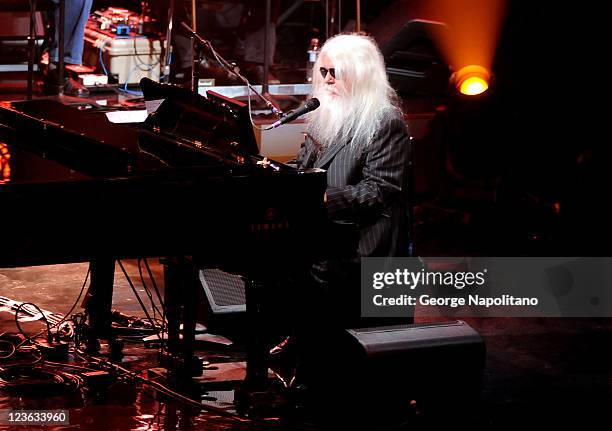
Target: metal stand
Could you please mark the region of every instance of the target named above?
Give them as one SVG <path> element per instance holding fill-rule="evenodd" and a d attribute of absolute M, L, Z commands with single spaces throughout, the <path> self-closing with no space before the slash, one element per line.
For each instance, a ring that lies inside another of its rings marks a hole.
<path fill-rule="evenodd" d="M 266 0 L 265 24 L 264 39 L 264 51 L 263 76 L 262 89 L 264 94 L 268 94 L 269 74 L 269 46 L 270 34 L 271 4 L 271 0 Z"/>
<path fill-rule="evenodd" d="M 197 33 L 197 7 L 196 0 L 191 0 L 192 21 L 192 27 Z"/>
<path fill-rule="evenodd" d="M 34 59 L 35 41 L 34 28 L 35 24 L 36 4 L 36 0 L 32 0 L 31 5 L 29 26 L 28 47 L 28 64 L 27 87 L 27 100 L 32 100 L 33 84 L 33 67 Z"/>
<path fill-rule="evenodd" d="M 408 190 L 408 233 L 409 237 L 408 252 L 408 257 L 415 257 L 417 252 L 415 249 L 414 228 L 414 154 L 415 138 L 410 135 L 408 145 L 408 179 L 409 183 Z"/>
<path fill-rule="evenodd" d="M 199 44 L 196 44 L 194 37 L 191 37 L 192 55 L 192 62 L 191 85 L 191 90 L 196 94 L 198 90 L 199 78 L 200 52 L 200 48 Z"/>
<path fill-rule="evenodd" d="M 208 48 L 213 53 L 215 58 L 228 72 L 232 73 L 241 79 L 250 90 L 260 98 L 273 113 L 280 116 L 284 116 L 283 112 L 269 100 L 260 93 L 249 83 L 247 79 L 238 72 L 236 67 L 231 64 L 215 51 L 211 43 L 200 36 L 191 28 L 185 22 L 181 22 L 181 24 L 191 35 L 195 42 L 199 44 L 203 48 Z M 197 93 L 197 86 L 194 91 Z"/>
<path fill-rule="evenodd" d="M 58 94 L 59 96 L 63 95 L 64 89 L 64 38 L 65 34 L 64 30 L 65 22 L 65 0 L 59 0 L 59 17 L 58 40 Z"/>
<path fill-rule="evenodd" d="M 172 44 L 173 26 L 174 4 L 174 0 L 170 0 L 168 14 L 168 24 L 166 34 L 166 50 L 164 62 L 163 73 L 163 82 L 170 83 L 170 69 L 172 54 Z"/>
<path fill-rule="evenodd" d="M 191 37 L 192 55 L 192 69 L 191 86 L 191 90 L 196 93 L 198 88 L 199 81 L 199 77 L 200 53 L 200 49 L 199 45 L 196 45 L 194 37 Z M 194 32 L 197 32 L 197 9 L 196 0 L 191 0 L 192 25 L 191 26 Z"/>
<path fill-rule="evenodd" d="M 34 66 L 36 47 L 36 37 L 35 32 L 37 5 L 37 0 L 31 0 L 30 4 L 29 31 L 27 39 L 28 45 L 27 89 L 27 100 L 32 100 L 33 92 L 34 70 Z M 59 0 L 59 18 L 55 24 L 58 35 L 58 48 L 59 80 L 58 95 L 63 94 L 64 41 L 65 0 Z M 50 12 L 54 16 L 55 9 L 51 7 Z"/>

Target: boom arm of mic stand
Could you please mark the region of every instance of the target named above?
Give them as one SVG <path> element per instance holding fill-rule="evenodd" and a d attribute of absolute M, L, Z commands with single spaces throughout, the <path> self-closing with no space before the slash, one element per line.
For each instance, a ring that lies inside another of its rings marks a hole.
<path fill-rule="evenodd" d="M 277 108 L 251 85 L 246 78 L 236 71 L 235 66 L 232 65 L 215 51 L 211 43 L 197 34 L 191 27 L 184 22 L 180 23 L 200 45 L 209 49 L 214 55 L 217 60 L 221 63 L 224 68 L 234 74 L 242 80 L 248 88 L 260 98 L 273 113 L 281 117 L 286 116 L 283 112 Z"/>

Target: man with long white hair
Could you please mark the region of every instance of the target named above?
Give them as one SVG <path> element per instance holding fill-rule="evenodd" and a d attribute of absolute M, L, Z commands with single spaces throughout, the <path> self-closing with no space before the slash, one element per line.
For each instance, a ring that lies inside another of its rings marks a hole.
<path fill-rule="evenodd" d="M 313 96 L 319 99 L 320 107 L 309 114 L 306 140 L 297 157 L 298 167 L 326 169 L 328 183 L 325 198 L 327 212 L 334 228 L 329 231 L 329 243 L 321 253 L 327 255 L 313 265 L 309 277 L 294 290 L 297 297 L 290 308 L 294 316 L 294 335 L 271 350 L 272 358 L 279 358 L 292 351 L 297 355 L 297 381 L 312 387 L 334 377 L 327 374 L 326 358 L 338 348 L 336 341 L 341 339 L 344 328 L 379 326 L 383 324 L 412 323 L 412 316 L 407 315 L 405 319 L 374 319 L 361 317 L 360 266 L 362 257 L 384 257 L 407 256 L 409 240 L 408 217 L 408 191 L 409 136 L 395 92 L 389 84 L 381 52 L 370 37 L 354 34 L 342 34 L 329 39 L 323 46 L 313 70 Z M 347 226 L 354 231 L 355 241 L 347 240 Z"/>
<path fill-rule="evenodd" d="M 319 99 L 321 106 L 308 115 L 307 140 L 297 156 L 298 165 L 303 168 L 315 167 L 327 170 L 328 185 L 325 197 L 328 217 L 339 226 L 354 226 L 358 237 L 358 246 L 341 257 L 331 256 L 314 265 L 311 275 L 327 297 L 331 297 L 329 314 L 346 325 L 361 326 L 373 321 L 360 319 L 360 258 L 407 256 L 409 240 L 408 217 L 408 179 L 409 136 L 395 91 L 389 85 L 382 54 L 372 38 L 356 34 L 342 34 L 329 39 L 322 48 L 313 71 L 313 96 Z M 342 241 L 339 237 L 329 239 L 332 243 Z"/>

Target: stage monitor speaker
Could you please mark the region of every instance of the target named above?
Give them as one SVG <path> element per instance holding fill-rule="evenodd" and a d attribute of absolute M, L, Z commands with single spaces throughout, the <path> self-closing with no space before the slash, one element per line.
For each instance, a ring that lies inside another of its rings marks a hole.
<path fill-rule="evenodd" d="M 481 391 L 486 352 L 482 337 L 463 320 L 439 323 L 391 326 L 369 328 L 347 329 L 341 338 L 332 342 L 322 340 L 322 345 L 332 346 L 320 361 L 315 373 L 315 387 L 320 388 L 322 402 L 337 402 L 325 396 L 333 393 L 334 399 L 340 399 L 345 408 L 358 411 L 366 411 L 381 417 L 391 417 L 395 414 L 405 413 L 413 406 L 421 411 L 437 412 L 441 410 L 448 412 L 455 409 L 463 411 L 471 406 L 475 406 Z"/>
<path fill-rule="evenodd" d="M 206 306 L 204 311 L 203 322 L 211 332 L 223 334 L 230 334 L 236 332 L 240 327 L 246 316 L 246 310 L 245 287 L 244 282 L 240 276 L 222 271 L 223 270 L 212 268 L 199 269 L 199 278 L 204 295 L 204 302 Z"/>

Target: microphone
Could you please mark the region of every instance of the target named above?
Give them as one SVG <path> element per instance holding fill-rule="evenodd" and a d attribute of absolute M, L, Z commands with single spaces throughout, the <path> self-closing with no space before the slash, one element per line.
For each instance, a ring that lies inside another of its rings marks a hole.
<path fill-rule="evenodd" d="M 296 109 L 290 112 L 282 118 L 274 123 L 271 128 L 275 128 L 279 126 L 294 120 L 303 115 L 318 108 L 321 104 L 317 98 L 311 98 L 302 105 Z"/>

